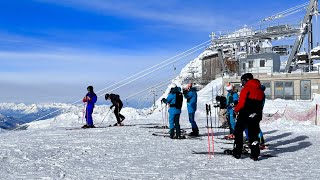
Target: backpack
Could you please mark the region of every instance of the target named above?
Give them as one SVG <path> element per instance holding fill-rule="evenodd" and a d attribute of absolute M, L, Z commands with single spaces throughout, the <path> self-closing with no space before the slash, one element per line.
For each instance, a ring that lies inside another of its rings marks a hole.
<path fill-rule="evenodd" d="M 117 94 L 110 94 L 110 98 L 116 100 L 120 100 L 120 96 Z"/>
<path fill-rule="evenodd" d="M 176 99 L 175 108 L 180 109 L 182 108 L 183 100 L 183 94 L 180 92 L 176 92 Z"/>
<path fill-rule="evenodd" d="M 220 109 L 225 109 L 227 106 L 226 100 L 227 102 L 226 97 L 222 96 L 220 98 Z"/>

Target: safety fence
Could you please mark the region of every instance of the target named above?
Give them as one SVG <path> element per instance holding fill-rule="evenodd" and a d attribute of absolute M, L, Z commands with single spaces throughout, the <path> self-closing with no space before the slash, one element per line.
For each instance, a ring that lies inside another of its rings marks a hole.
<path fill-rule="evenodd" d="M 299 122 L 305 121 L 309 121 L 313 124 L 317 125 L 319 124 L 318 122 L 320 110 L 319 109 L 319 104 L 315 104 L 315 105 L 303 111 L 298 111 L 296 110 L 298 109 L 286 106 L 285 107 L 282 113 L 279 110 L 272 114 L 263 114 L 263 121 L 274 121 L 280 119 L 280 118 L 285 120 L 292 121 L 301 121 Z"/>

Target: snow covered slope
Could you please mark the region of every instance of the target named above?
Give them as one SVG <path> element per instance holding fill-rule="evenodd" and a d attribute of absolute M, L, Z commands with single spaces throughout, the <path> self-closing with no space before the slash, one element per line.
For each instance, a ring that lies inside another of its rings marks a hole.
<path fill-rule="evenodd" d="M 93 114 L 94 123 L 99 128 L 89 129 L 80 129 L 86 123 L 83 114 L 84 104 L 73 105 L 57 103 L 49 104 L 34 104 L 30 105 L 7 103 L 0 104 L 0 112 L 3 118 L 10 116 L 18 123 L 28 123 L 28 130 L 18 131 L 5 131 L 0 128 L 0 179 L 282 179 L 318 179 L 320 172 L 318 166 L 320 159 L 318 153 L 320 146 L 320 127 L 315 125 L 316 105 L 320 103 L 320 95 L 315 95 L 313 101 L 287 101 L 279 99 L 266 101 L 264 112 L 266 115 L 261 123 L 261 127 L 265 135 L 266 142 L 270 144 L 269 149 L 261 152 L 273 157 L 261 157 L 260 161 L 256 162 L 245 156 L 238 160 L 230 156 L 221 154 L 226 149 L 233 147 L 232 141 L 224 140 L 223 136 L 229 133 L 227 129 L 215 128 L 221 125 L 216 109 L 212 108 L 212 116 L 207 118 L 204 105 L 212 102 L 212 94 L 215 95 L 222 86 L 222 78 L 213 81 L 204 88 L 198 92 L 198 109 L 196 113 L 196 120 L 200 129 L 200 137 L 192 139 L 174 140 L 161 136 L 153 136 L 152 133 L 163 134 L 167 133 L 168 129 L 158 128 L 167 125 L 167 115 L 165 107 L 160 103 L 160 99 L 167 96 L 168 90 L 157 102 L 158 108 L 150 115 L 150 109 L 135 109 L 126 107 L 120 112 L 126 116 L 125 126 L 119 127 L 108 127 L 116 122 L 114 115 L 106 105 L 97 105 Z M 194 66 L 200 66 L 199 57 L 190 62 L 172 82 L 180 86 L 184 80 L 190 76 L 189 67 Z M 214 135 L 214 156 L 208 156 L 207 125 L 207 120 L 212 120 Z M 184 103 L 180 120 L 181 127 L 189 133 L 191 128 L 189 123 L 185 104 Z M 201 68 L 194 75 L 201 73 Z M 38 121 L 34 119 L 43 119 Z"/>
<path fill-rule="evenodd" d="M 302 122 L 289 120 L 282 118 L 275 120 L 262 122 L 262 129 L 265 134 L 266 142 L 271 144 L 269 150 L 265 150 L 261 154 L 270 154 L 275 157 L 263 157 L 256 163 L 246 156 L 238 160 L 226 155 L 219 154 L 226 148 L 232 148 L 232 142 L 221 138 L 228 133 L 225 129 L 214 128 L 215 141 L 214 148 L 215 154 L 210 160 L 207 154 L 207 136 L 205 108 L 205 104 L 211 102 L 212 88 L 221 86 L 223 79 L 217 79 L 199 92 L 198 110 L 196 114 L 196 120 L 200 128 L 201 137 L 193 139 L 175 140 L 164 137 L 151 135 L 155 133 L 166 133 L 167 129 L 156 129 L 165 123 L 165 112 L 160 109 L 151 114 L 146 116 L 146 111 L 129 108 L 124 108 L 122 113 L 126 116 L 125 127 L 106 127 L 115 122 L 115 116 L 109 112 L 109 106 L 97 106 L 94 111 L 93 117 L 96 125 L 103 128 L 87 129 L 79 129 L 83 125 L 82 116 L 83 105 L 54 104 L 39 106 L 35 109 L 25 105 L 12 105 L 6 109 L 12 113 L 17 112 L 22 113 L 27 109 L 36 113 L 45 107 L 53 107 L 61 110 L 57 115 L 45 120 L 29 123 L 29 129 L 21 131 L 12 131 L 0 134 L 0 179 L 259 179 L 318 179 L 320 171 L 318 166 L 320 159 L 318 153 L 320 146 L 320 127 L 312 125 L 312 121 Z M 314 101 L 290 101 L 278 100 L 266 102 L 265 113 L 283 112 L 287 106 L 301 112 L 307 110 L 320 100 L 316 96 Z M 190 132 L 190 125 L 188 121 L 186 109 L 184 108 L 181 117 L 182 128 Z M 212 117 L 214 127 L 220 124 L 213 108 Z M 6 105 L 2 104 L 0 110 L 5 111 Z"/>

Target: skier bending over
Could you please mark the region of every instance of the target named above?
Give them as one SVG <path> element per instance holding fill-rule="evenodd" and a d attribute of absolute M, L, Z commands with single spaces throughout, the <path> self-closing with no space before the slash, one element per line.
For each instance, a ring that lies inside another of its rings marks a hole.
<path fill-rule="evenodd" d="M 86 119 L 86 125 L 85 125 L 81 128 L 94 128 L 95 126 L 93 124 L 92 114 L 93 112 L 95 102 L 96 104 L 97 98 L 97 97 L 93 90 L 93 88 L 92 86 L 88 86 L 87 89 L 88 92 L 83 99 L 83 102 L 86 103 L 87 103 L 86 109 L 86 113 L 85 117 Z"/>
<path fill-rule="evenodd" d="M 216 101 L 219 103 L 213 107 L 218 108 L 219 108 L 219 122 L 221 117 L 222 121 L 222 125 L 219 127 L 223 128 L 227 128 L 229 125 L 228 126 L 228 121 L 226 117 L 227 111 L 227 106 L 226 101 L 227 101 L 225 96 L 221 95 L 222 96 L 216 96 Z"/>
<path fill-rule="evenodd" d="M 120 101 L 120 96 L 116 94 L 112 94 L 113 93 L 109 94 L 106 94 L 105 97 L 106 100 L 110 100 L 112 104 L 112 106 L 110 106 L 110 110 L 111 109 L 114 107 L 115 107 L 114 111 L 115 117 L 116 115 L 117 123 L 113 125 L 116 126 L 123 126 L 123 125 L 122 121 L 126 118 L 121 114 L 120 115 L 121 108 L 122 110 L 123 104 L 121 100 Z"/>
<path fill-rule="evenodd" d="M 261 85 L 259 80 L 253 79 L 253 75 L 251 73 L 247 73 L 241 76 L 241 81 L 243 88 L 240 93 L 240 98 L 238 103 L 234 109 L 235 113 L 239 113 L 238 118 L 236 124 L 234 135 L 235 135 L 235 140 L 234 144 L 235 144 L 233 151 L 233 156 L 238 159 L 241 157 L 243 146 L 243 131 L 248 127 L 249 140 L 249 144 L 251 151 L 251 159 L 257 161 L 260 154 L 259 143 L 258 136 L 260 128 L 259 127 L 259 123 L 262 118 L 263 101 L 264 97 L 264 93 L 261 89 Z"/>

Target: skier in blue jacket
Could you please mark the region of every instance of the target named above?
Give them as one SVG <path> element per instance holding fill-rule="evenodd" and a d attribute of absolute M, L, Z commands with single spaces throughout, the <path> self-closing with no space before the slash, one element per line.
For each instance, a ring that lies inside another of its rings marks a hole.
<path fill-rule="evenodd" d="M 199 134 L 199 130 L 196 122 L 195 121 L 195 113 L 197 109 L 197 92 L 196 88 L 192 87 L 192 86 L 191 82 L 183 91 L 183 94 L 184 96 L 187 100 L 187 107 L 189 119 L 190 124 L 191 122 L 192 132 L 188 135 L 193 136 L 198 136 Z"/>
<path fill-rule="evenodd" d="M 176 84 L 171 84 L 171 88 L 167 98 L 164 98 L 161 100 L 162 102 L 170 105 L 170 107 L 168 111 L 169 113 L 169 119 L 170 137 L 171 139 L 176 138 L 181 138 L 180 125 L 179 120 L 181 112 L 182 103 L 183 99 L 183 96 L 181 92 L 181 88 L 176 86 Z M 176 130 L 176 136 L 174 136 L 174 130 Z"/>
<path fill-rule="evenodd" d="M 228 121 L 230 132 L 230 133 L 227 137 L 227 139 L 234 139 L 234 132 L 236 123 L 235 121 L 234 106 L 237 105 L 239 98 L 238 94 L 234 86 L 230 84 L 229 83 L 226 87 L 227 93 L 228 91 L 227 98 L 227 113 Z"/>
<path fill-rule="evenodd" d="M 95 126 L 93 124 L 92 114 L 93 112 L 95 102 L 96 104 L 97 98 L 97 97 L 93 90 L 93 88 L 92 86 L 88 86 L 87 89 L 88 92 L 83 99 L 83 102 L 86 103 L 87 103 L 86 108 L 86 113 L 85 118 L 86 116 L 86 125 L 85 125 L 81 128 L 94 128 Z"/>

